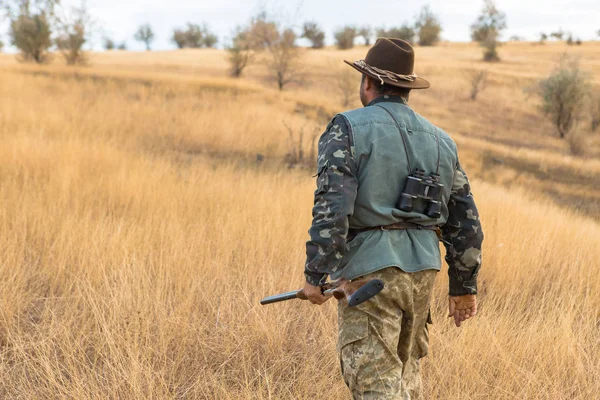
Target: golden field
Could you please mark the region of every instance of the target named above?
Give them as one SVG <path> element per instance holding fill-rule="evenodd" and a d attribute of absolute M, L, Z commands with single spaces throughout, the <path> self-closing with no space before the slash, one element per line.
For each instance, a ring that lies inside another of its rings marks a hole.
<path fill-rule="evenodd" d="M 224 52 L 214 50 L 149 53 L 105 53 L 92 55 L 90 67 L 73 69 L 58 63 L 41 67 L 16 64 L 12 55 L 0 55 L 0 360 L 0 398 L 39 399 L 348 399 L 335 353 L 336 311 L 333 301 L 320 308 L 296 301 L 261 308 L 258 302 L 263 296 L 302 287 L 305 235 L 310 223 L 314 179 L 309 168 L 289 168 L 284 160 L 290 151 L 288 125 L 297 141 L 302 130 L 305 157 L 310 159 L 312 139 L 341 107 L 336 81 L 345 68 L 340 59 L 362 58 L 365 47 L 347 51 L 304 51 L 302 80 L 279 94 L 260 65 L 251 66 L 242 80 L 228 79 Z M 489 66 L 478 61 L 481 50 L 472 45 L 447 44 L 434 48 L 417 48 L 417 73 L 432 81 L 432 89 L 410 96 L 413 107 L 454 136 L 473 184 L 486 234 L 479 315 L 457 330 L 446 317 L 447 279 L 443 271 L 436 282 L 430 355 L 424 362 L 424 377 L 428 399 L 595 399 L 600 391 L 600 281 L 599 272 L 600 230 L 600 134 L 586 136 L 586 157 L 571 156 L 568 144 L 552 136 L 553 128 L 537 111 L 536 99 L 522 90 L 548 74 L 562 51 L 578 54 L 584 67 L 600 82 L 600 42 L 575 47 L 553 44 L 542 46 L 521 43 L 501 47 L 503 62 Z M 466 70 L 489 68 L 491 82 L 476 102 L 468 101 Z"/>

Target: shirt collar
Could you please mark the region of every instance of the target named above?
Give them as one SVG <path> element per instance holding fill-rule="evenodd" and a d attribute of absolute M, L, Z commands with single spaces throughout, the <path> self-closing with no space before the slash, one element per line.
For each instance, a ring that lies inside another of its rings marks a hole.
<path fill-rule="evenodd" d="M 375 105 L 382 102 L 390 102 L 399 103 L 407 105 L 407 100 L 400 96 L 396 95 L 383 95 L 371 101 L 366 107 L 370 106 Z"/>

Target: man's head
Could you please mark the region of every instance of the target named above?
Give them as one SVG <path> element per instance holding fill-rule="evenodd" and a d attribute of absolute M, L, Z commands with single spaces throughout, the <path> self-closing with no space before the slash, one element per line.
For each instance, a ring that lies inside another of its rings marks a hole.
<path fill-rule="evenodd" d="M 385 95 L 402 97 L 408 101 L 411 89 L 398 87 L 387 84 L 381 84 L 381 81 L 363 74 L 360 89 L 360 99 L 363 106 L 367 106 L 372 101 L 377 98 Z"/>

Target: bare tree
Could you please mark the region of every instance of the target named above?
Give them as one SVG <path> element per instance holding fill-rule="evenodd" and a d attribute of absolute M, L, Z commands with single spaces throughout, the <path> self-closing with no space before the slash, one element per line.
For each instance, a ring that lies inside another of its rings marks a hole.
<path fill-rule="evenodd" d="M 487 83 L 488 72 L 484 70 L 473 70 L 468 74 L 468 79 L 471 87 L 470 96 L 471 100 L 475 101 L 479 93 L 484 90 Z"/>
<path fill-rule="evenodd" d="M 134 39 L 144 43 L 147 51 L 151 51 L 151 45 L 154 39 L 154 33 L 152 27 L 147 23 L 140 26 L 134 35 Z"/>
<path fill-rule="evenodd" d="M 297 80 L 299 72 L 299 65 L 298 61 L 300 54 L 299 50 L 295 43 L 297 37 L 294 31 L 290 28 L 281 28 L 279 23 L 270 19 L 264 12 L 252 19 L 246 35 L 251 48 L 264 51 L 265 55 L 264 62 L 267 69 L 278 85 L 279 90 L 283 90 L 285 86 Z"/>
<path fill-rule="evenodd" d="M 357 29 L 351 26 L 347 26 L 338 30 L 334 33 L 334 37 L 337 45 L 339 49 L 349 49 L 354 47 L 354 41 L 357 35 Z"/>
<path fill-rule="evenodd" d="M 505 14 L 498 10 L 493 0 L 484 0 L 484 6 L 480 15 L 476 21 L 471 26 L 471 37 L 473 41 L 479 42 L 484 49 L 484 53 L 483 60 L 490 62 L 500 60 L 497 52 L 497 48 L 499 44 L 498 39 L 502 31 L 507 27 Z"/>
<path fill-rule="evenodd" d="M 240 77 L 243 71 L 253 60 L 253 51 L 249 40 L 248 39 L 248 32 L 238 27 L 234 35 L 231 45 L 226 47 L 226 51 L 228 52 L 228 57 L 231 67 L 231 75 L 234 77 Z"/>
<path fill-rule="evenodd" d="M 590 89 L 590 75 L 581 70 L 578 59 L 564 54 L 556 67 L 549 77 L 540 81 L 534 91 L 542 99 L 541 111 L 552 120 L 558 132 L 560 138 L 565 138 L 576 124 L 580 118 L 584 103 Z"/>
<path fill-rule="evenodd" d="M 425 5 L 417 16 L 415 26 L 417 33 L 419 45 L 424 46 L 432 46 L 439 42 L 442 29 L 441 24 L 437 16 L 432 11 L 429 5 Z"/>
<path fill-rule="evenodd" d="M 79 7 L 72 7 L 69 13 L 59 19 L 59 35 L 55 41 L 57 47 L 63 55 L 68 65 L 84 65 L 87 61 L 83 47 L 88 40 L 93 28 L 93 22 L 84 1 Z"/>
<path fill-rule="evenodd" d="M 303 27 L 303 33 L 301 37 L 308 39 L 312 44 L 312 48 L 319 49 L 324 47 L 325 34 L 316 22 L 306 22 Z"/>

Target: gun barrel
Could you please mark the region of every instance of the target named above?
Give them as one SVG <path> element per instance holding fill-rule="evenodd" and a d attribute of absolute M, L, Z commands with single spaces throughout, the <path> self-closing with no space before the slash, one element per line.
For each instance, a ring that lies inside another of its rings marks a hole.
<path fill-rule="evenodd" d="M 260 301 L 260 304 L 263 305 L 275 303 L 279 302 L 298 298 L 298 293 L 301 291 L 299 290 L 271 296 L 265 298 Z"/>

